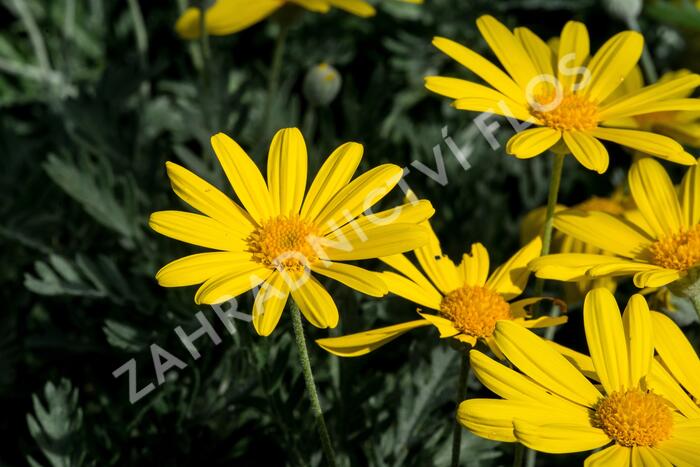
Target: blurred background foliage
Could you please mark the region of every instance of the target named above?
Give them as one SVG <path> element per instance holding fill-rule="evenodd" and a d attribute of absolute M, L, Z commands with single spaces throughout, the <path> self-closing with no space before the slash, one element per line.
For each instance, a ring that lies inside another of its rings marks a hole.
<path fill-rule="evenodd" d="M 387 0 L 378 5 L 378 16 L 366 20 L 335 10 L 325 15 L 303 13 L 290 31 L 269 126 L 263 123 L 268 75 L 278 24 L 269 20 L 231 37 L 211 37 L 209 54 L 175 36 L 172 25 L 186 3 L 103 0 L 0 0 L 0 185 L 1 302 L 0 341 L 1 465 L 91 466 L 136 465 L 319 465 L 321 457 L 287 320 L 268 338 L 257 337 L 248 323 L 236 321 L 236 332 L 229 336 L 211 309 L 201 309 L 225 340 L 220 346 L 202 338 L 196 342 L 202 358 L 193 361 L 172 330 L 179 325 L 191 332 L 198 328 L 191 289 L 161 289 L 153 275 L 162 264 L 194 250 L 150 232 L 146 222 L 151 211 L 182 207 L 169 188 L 163 162 L 170 160 L 183 164 L 223 189 L 225 180 L 208 143 L 210 135 L 221 130 L 236 139 L 260 164 L 274 129 L 299 125 L 308 142 L 312 171 L 337 144 L 352 140 L 365 144 L 364 168 L 388 161 L 407 166 L 417 160 L 436 171 L 435 152 L 442 148 L 448 179 L 444 187 L 413 169 L 406 180 L 414 191 L 433 202 L 438 211 L 433 222 L 447 252 L 457 258 L 475 240 L 486 244 L 496 265 L 517 249 L 519 222 L 528 211 L 545 203 L 549 162 L 547 156 L 521 162 L 491 148 L 472 126 L 473 115 L 457 111 L 423 89 L 423 77 L 430 74 L 467 75 L 429 44 L 433 35 L 450 37 L 483 53 L 487 50 L 473 23 L 480 14 L 491 13 L 511 26 L 526 25 L 544 37 L 556 36 L 567 19 L 587 22 L 594 46 L 625 27 L 594 0 L 428 0 L 421 6 Z M 343 465 L 446 465 L 449 460 L 457 365 L 456 353 L 431 330 L 402 338 L 369 357 L 338 361 L 314 346 L 311 351 L 326 417 Z M 689 1 L 647 3 L 640 22 L 659 71 L 696 67 L 700 40 L 698 11 Z M 343 318 L 334 335 L 413 318 L 412 306 L 396 298 L 371 300 L 332 285 Z M 572 205 L 593 194 L 606 195 L 623 179 L 631 157 L 613 147 L 611 170 L 599 177 L 572 163 L 566 165 L 561 200 Z M 154 343 L 180 357 L 188 367 L 166 373 L 166 382 L 134 404 L 129 404 L 127 376 L 115 379 L 112 372 L 133 357 L 137 361 L 139 389 L 156 380 L 149 348 Z M 478 439 L 463 433 L 463 466 L 510 465 L 514 448 Z M 336 99 L 324 106 L 304 84 L 304 76 L 320 62 L 333 65 L 343 81 Z M 464 171 L 445 144 L 445 131 L 470 157 L 471 170 Z M 580 341 L 580 322 L 574 306 L 570 325 L 559 334 L 563 340 Z M 571 457 L 538 456 L 539 465 L 570 465 Z M 504 121 L 497 138 L 505 142 L 512 132 Z M 329 332 L 306 328 L 313 339 Z M 482 390 L 472 379 L 470 393 Z M 242 309 L 249 309 L 250 297 L 243 298 Z"/>

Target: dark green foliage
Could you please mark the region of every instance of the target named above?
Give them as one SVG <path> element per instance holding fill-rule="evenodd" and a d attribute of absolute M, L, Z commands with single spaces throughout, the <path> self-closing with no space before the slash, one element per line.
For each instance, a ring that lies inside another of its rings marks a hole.
<path fill-rule="evenodd" d="M 419 196 L 430 199 L 438 210 L 433 222 L 448 253 L 457 258 L 476 240 L 489 247 L 495 266 L 517 248 L 519 219 L 529 210 L 545 203 L 549 168 L 548 157 L 519 161 L 492 149 L 472 126 L 472 115 L 457 111 L 422 87 L 424 75 L 469 76 L 429 44 L 433 35 L 443 35 L 487 52 L 473 23 L 480 14 L 491 12 L 509 25 L 526 25 L 545 37 L 555 36 L 568 18 L 588 20 L 594 45 L 624 27 L 606 17 L 594 0 L 427 0 L 422 7 L 384 0 L 375 19 L 360 19 L 337 10 L 325 15 L 305 13 L 291 29 L 268 132 L 262 122 L 269 68 L 277 25 L 267 21 L 232 37 L 210 38 L 211 58 L 204 64 L 198 43 L 180 41 L 171 29 L 179 12 L 176 2 L 3 0 L 0 4 L 0 179 L 1 317 L 0 328 L 1 465 L 63 466 L 200 465 L 320 465 L 321 457 L 287 316 L 269 339 L 256 336 L 249 323 L 237 319 L 231 335 L 211 309 L 193 304 L 194 289 L 161 289 L 153 277 L 160 266 L 196 249 L 157 235 L 146 226 L 151 211 L 186 208 L 170 190 L 163 163 L 168 160 L 182 164 L 231 194 L 209 144 L 209 136 L 221 130 L 237 140 L 263 166 L 273 129 L 298 125 L 306 136 L 313 172 L 336 145 L 353 139 L 366 145 L 362 170 L 386 161 L 406 166 L 417 160 L 435 171 L 434 151 L 441 146 L 449 182 L 443 187 L 412 168 L 406 181 Z M 367 357 L 341 361 L 312 344 L 310 352 L 328 424 L 343 466 L 449 465 L 457 365 L 456 352 L 431 329 L 420 329 Z M 413 306 L 394 297 L 376 301 L 353 293 L 335 283 L 329 286 L 341 312 L 341 324 L 332 336 L 414 318 Z M 664 1 L 643 22 L 660 70 L 673 68 L 688 58 L 674 26 L 698 26 Z M 601 178 L 567 162 L 562 190 L 564 203 L 576 203 L 592 193 L 606 195 L 629 165 L 630 156 L 614 148 L 610 171 Z M 328 107 L 312 107 L 303 98 L 302 83 L 307 69 L 321 62 L 332 63 L 343 77 L 339 96 Z M 463 433 L 463 466 L 510 465 L 513 449 Z M 202 356 L 195 361 L 173 331 L 179 325 L 189 334 L 199 328 L 196 312 L 203 311 L 223 341 L 217 346 L 204 337 L 195 343 Z M 158 386 L 150 352 L 153 343 L 183 361 L 187 368 L 166 372 L 164 384 Z M 115 379 L 113 372 L 133 358 L 139 390 L 153 382 L 155 389 L 131 405 L 127 373 Z M 471 148 L 470 170 L 464 171 L 444 143 L 443 126 L 462 149 Z M 540 455 L 540 465 L 568 465 L 569 460 Z M 310 342 L 329 333 L 306 326 Z M 504 122 L 498 138 L 503 144 L 512 133 Z M 242 312 L 251 309 L 248 295 L 238 304 Z M 469 393 L 486 393 L 474 379 Z"/>

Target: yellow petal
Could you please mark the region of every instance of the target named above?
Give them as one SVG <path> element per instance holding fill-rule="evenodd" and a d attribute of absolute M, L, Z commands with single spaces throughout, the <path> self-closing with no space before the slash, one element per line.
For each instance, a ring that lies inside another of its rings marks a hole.
<path fill-rule="evenodd" d="M 685 225 L 689 226 L 693 226 L 700 223 L 700 171 L 697 166 L 693 166 L 688 170 L 681 183 L 680 195 L 681 205 L 685 221 Z"/>
<path fill-rule="evenodd" d="M 405 252 L 418 248 L 428 242 L 428 235 L 426 230 L 422 225 L 410 224 L 390 224 L 388 225 L 374 225 L 360 232 L 352 231 L 343 236 L 332 236 L 321 238 L 319 256 L 335 261 L 343 261 L 369 259 Z"/>
<path fill-rule="evenodd" d="M 188 243 L 217 250 L 232 251 L 244 251 L 246 246 L 239 234 L 228 229 L 228 227 L 209 217 L 191 213 L 178 211 L 161 211 L 150 214 L 149 226 L 157 232 L 168 237 Z"/>
<path fill-rule="evenodd" d="M 656 448 L 668 461 L 677 466 L 692 467 L 700 465 L 700 450 L 697 445 L 697 437 L 692 440 L 683 440 L 671 438 L 659 444 Z"/>
<path fill-rule="evenodd" d="M 681 272 L 673 270 L 657 267 L 657 268 L 639 272 L 634 275 L 633 280 L 636 287 L 641 288 L 653 287 L 654 288 L 665 286 L 677 280 L 681 277 Z"/>
<path fill-rule="evenodd" d="M 608 40 L 596 53 L 592 58 L 588 66 L 590 73 L 590 84 L 581 91 L 593 101 L 601 102 L 613 92 L 624 80 L 639 60 L 644 46 L 644 40 L 641 34 L 633 31 L 626 31 L 617 34 Z"/>
<path fill-rule="evenodd" d="M 258 263 L 251 262 L 239 267 L 234 271 L 210 278 L 199 288 L 195 295 L 195 303 L 212 305 L 225 302 L 257 286 L 264 281 L 272 274 L 272 270 L 262 267 Z"/>
<path fill-rule="evenodd" d="M 590 170 L 593 170 L 601 174 L 607 171 L 609 160 L 608 152 L 601 142 L 587 133 L 572 130 L 563 132 L 563 138 L 566 145 L 576 159 L 585 167 Z"/>
<path fill-rule="evenodd" d="M 519 27 L 514 30 L 515 36 L 528 55 L 530 59 L 535 66 L 539 75 L 556 76 L 553 67 L 554 57 L 550 48 L 541 38 L 525 27 Z"/>
<path fill-rule="evenodd" d="M 252 218 L 245 211 L 228 197 L 216 188 L 188 170 L 171 162 L 166 162 L 167 171 L 174 191 L 180 198 L 202 213 L 226 225 L 228 229 L 237 232 L 244 238 L 254 229 Z"/>
<path fill-rule="evenodd" d="M 432 324 L 437 328 L 440 333 L 440 338 L 454 337 L 461 332 L 457 329 L 456 329 L 452 322 L 446 319 L 439 316 L 425 313 L 419 313 L 419 315 Z"/>
<path fill-rule="evenodd" d="M 431 203 L 425 199 L 400 205 L 394 208 L 366 215 L 362 215 L 351 221 L 344 226 L 330 233 L 327 237 L 331 239 L 341 239 L 345 236 L 354 236 L 363 238 L 362 232 L 370 231 L 376 227 L 380 227 L 394 223 L 409 224 L 419 224 L 424 222 L 433 215 L 435 211 Z"/>
<path fill-rule="evenodd" d="M 521 105 L 527 105 L 525 94 L 522 90 L 513 80 L 513 79 L 492 63 L 475 52 L 451 40 L 440 37 L 436 37 L 432 41 L 433 45 L 481 78 L 487 83 L 504 95 Z"/>
<path fill-rule="evenodd" d="M 269 192 L 271 196 L 274 211 L 287 216 L 294 214 L 298 214 L 303 200 L 306 187 L 307 167 L 308 160 L 306 146 L 301 132 L 296 128 L 286 128 L 278 131 L 273 138 L 269 150 L 267 168 L 267 176 Z"/>
<path fill-rule="evenodd" d="M 362 159 L 363 145 L 352 142 L 348 142 L 338 147 L 325 161 L 311 185 L 304 201 L 301 211 L 301 217 L 313 222 L 332 198 L 343 188 L 348 184 Z"/>
<path fill-rule="evenodd" d="M 434 310 L 439 310 L 442 299 L 442 296 L 434 287 L 426 288 L 400 275 L 388 271 L 381 274 L 390 292 L 412 302 Z"/>
<path fill-rule="evenodd" d="M 497 268 L 487 281 L 486 286 L 490 289 L 502 295 L 506 301 L 518 296 L 522 293 L 526 286 L 531 271 L 528 267 L 529 263 L 540 255 L 542 245 L 540 237 L 536 237 L 517 252 L 505 263 Z"/>
<path fill-rule="evenodd" d="M 528 112 L 521 104 L 496 90 L 486 86 L 461 79 L 438 76 L 429 76 L 425 78 L 425 87 L 430 91 L 457 100 L 466 99 L 483 99 L 493 103 L 504 102 L 507 108 L 515 109 L 516 114 L 529 116 Z M 471 110 L 461 106 L 457 108 L 464 110 Z M 500 110 L 500 105 L 496 107 Z"/>
<path fill-rule="evenodd" d="M 388 256 L 378 258 L 386 264 L 407 277 L 412 281 L 421 286 L 421 288 L 434 291 L 435 295 L 440 296 L 439 292 L 434 287 L 430 281 L 425 276 L 421 271 L 408 260 L 404 254 L 399 254 Z"/>
<path fill-rule="evenodd" d="M 253 307 L 253 324 L 256 331 L 260 336 L 268 336 L 276 327 L 286 304 L 289 293 L 289 289 L 282 275 L 275 271 L 266 282 L 262 286 L 256 295 Z"/>
<path fill-rule="evenodd" d="M 646 270 L 648 265 L 631 261 L 624 262 L 618 257 L 599 254 L 573 253 L 567 253 L 563 254 L 552 254 L 538 258 L 532 261 L 529 266 L 539 278 L 563 281 L 578 281 L 588 279 L 592 270 L 601 266 L 610 266 L 609 275 L 616 275 L 616 270 L 621 269 L 626 270 L 634 266 L 639 270 Z"/>
<path fill-rule="evenodd" d="M 253 2 L 246 0 L 217 0 L 212 7 L 206 10 L 205 17 L 205 27 L 209 35 L 228 35 L 247 28 L 269 16 L 285 3 L 281 0 L 257 0 Z M 197 39 L 200 35 L 200 10 L 196 8 L 188 8 L 177 21 L 175 27 L 176 32 L 184 39 Z"/>
<path fill-rule="evenodd" d="M 521 131 L 509 139 L 506 148 L 507 153 L 515 156 L 521 159 L 526 159 L 534 157 L 546 151 L 556 144 L 561 138 L 562 134 L 560 131 L 547 127 L 541 127 Z"/>
<path fill-rule="evenodd" d="M 700 398 L 700 359 L 684 334 L 670 318 L 658 312 L 653 312 L 651 317 L 654 331 L 654 344 L 658 353 L 664 364 L 675 378 L 696 398 Z"/>
<path fill-rule="evenodd" d="M 498 346 L 508 359 L 525 374 L 555 394 L 587 407 L 593 407 L 602 396 L 598 390 L 559 353 L 548 345 L 544 340 L 525 328 L 509 321 L 499 321 L 496 325 L 494 336 Z"/>
<path fill-rule="evenodd" d="M 653 239 L 633 224 L 605 212 L 589 211 L 584 211 L 572 209 L 561 212 L 556 215 L 554 221 L 555 228 L 584 242 L 595 246 L 601 249 L 629 258 L 635 258 L 643 255 L 647 247 L 652 243 Z"/>
<path fill-rule="evenodd" d="M 497 362 L 476 350 L 470 350 L 470 357 L 471 366 L 477 378 L 489 389 L 496 394 L 505 399 L 555 407 L 557 411 L 571 411 L 586 414 L 586 410 L 574 404 L 551 393 L 541 385 L 504 365 Z"/>
<path fill-rule="evenodd" d="M 631 449 L 631 467 L 673 467 L 673 464 L 657 449 L 653 447 L 640 446 L 636 446 Z"/>
<path fill-rule="evenodd" d="M 593 428 L 587 420 L 579 423 L 550 423 L 536 419 L 535 423 L 525 420 L 515 419 L 513 424 L 516 439 L 526 446 L 534 450 L 549 453 L 567 453 L 591 450 L 604 446 L 611 441 L 603 431 L 597 428 Z"/>
<path fill-rule="evenodd" d="M 322 348 L 335 355 L 343 357 L 354 357 L 368 354 L 377 348 L 395 339 L 406 332 L 419 327 L 423 327 L 431 325 L 427 320 L 417 320 L 358 333 L 339 337 L 319 339 L 315 342 Z"/>
<path fill-rule="evenodd" d="M 366 270 L 359 267 L 347 264 L 321 261 L 312 266 L 312 270 L 316 273 L 320 274 L 335 280 L 364 294 L 375 297 L 382 297 L 388 293 L 388 288 L 382 278 L 382 274 Z"/>
<path fill-rule="evenodd" d="M 329 3 L 325 0 L 287 0 L 292 3 L 296 4 L 310 11 L 318 13 L 327 13 L 330 9 Z"/>
<path fill-rule="evenodd" d="M 443 257 L 439 241 L 432 228 L 429 222 L 426 222 L 422 225 L 427 229 L 428 235 L 428 242 L 419 248 L 414 252 L 423 270 L 442 293 L 446 294 L 454 290 L 454 279 L 445 274 L 445 268 L 440 267 L 438 263 L 438 259 Z"/>
<path fill-rule="evenodd" d="M 679 385 L 678 381 L 671 376 L 657 360 L 653 360 L 650 373 L 647 377 L 647 386 L 673 404 L 681 413 L 687 417 L 695 419 L 700 419 L 700 407 L 691 399 L 686 391 Z"/>
<path fill-rule="evenodd" d="M 570 411 L 566 410 L 554 410 L 543 403 L 538 403 L 527 401 L 484 399 L 471 399 L 461 403 L 458 409 L 457 418 L 459 422 L 473 433 L 481 437 L 498 441 L 512 442 L 517 441 L 513 432 L 513 420 L 518 418 L 548 422 L 572 423 L 576 426 L 580 423 L 586 423 L 587 417 L 585 412 L 579 413 L 574 409 Z"/>
<path fill-rule="evenodd" d="M 629 357 L 622 320 L 618 306 L 611 292 L 605 289 L 599 288 L 589 292 L 584 301 L 584 325 L 589 351 L 598 375 L 603 386 L 608 394 L 620 389 L 632 387 L 630 380 Z"/>
<path fill-rule="evenodd" d="M 564 90 L 571 90 L 577 79 L 580 75 L 577 71 L 578 68 L 583 66 L 588 59 L 590 51 L 589 37 L 587 29 L 585 25 L 579 22 L 573 21 L 568 21 L 562 30 L 558 51 L 558 80 Z"/>
<path fill-rule="evenodd" d="M 375 15 L 376 11 L 375 11 L 374 7 L 365 1 L 361 0 L 325 0 L 330 4 L 335 7 L 346 11 L 352 14 L 362 17 L 369 17 Z"/>
<path fill-rule="evenodd" d="M 649 309 L 645 299 L 642 295 L 636 294 L 630 298 L 623 314 L 623 321 L 629 356 L 630 383 L 633 385 L 638 385 L 642 379 L 646 377 L 650 370 L 654 352 L 654 346 L 652 338 L 652 327 Z"/>
<path fill-rule="evenodd" d="M 211 143 L 228 179 L 241 202 L 246 209 L 257 222 L 279 214 L 274 209 L 271 197 L 262 175 L 255 164 L 236 142 L 223 133 L 218 133 L 211 138 Z"/>
<path fill-rule="evenodd" d="M 589 356 L 576 351 L 552 341 L 548 341 L 547 343 L 558 352 L 564 356 L 573 366 L 588 378 L 598 382 L 599 379 L 592 360 Z"/>
<path fill-rule="evenodd" d="M 157 272 L 156 277 L 159 284 L 164 287 L 177 287 L 195 285 L 204 282 L 213 276 L 220 275 L 235 269 L 241 265 L 250 262 L 250 254 L 246 252 L 210 252 L 191 255 L 178 259 L 167 264 Z"/>
<path fill-rule="evenodd" d="M 477 97 L 470 97 L 460 98 L 454 101 L 453 105 L 456 109 L 476 112 L 489 113 L 514 118 L 525 122 L 529 122 L 533 124 L 541 124 L 541 121 L 531 115 L 527 108 L 519 104 L 516 104 L 512 101 L 504 96 L 498 98 L 492 97 L 485 97 L 479 96 Z"/>
<path fill-rule="evenodd" d="M 324 234 L 339 228 L 355 218 L 361 213 L 369 209 L 386 195 L 401 179 L 403 172 L 399 166 L 391 164 L 384 164 L 366 172 L 341 189 L 322 209 L 315 221 Z"/>
<path fill-rule="evenodd" d="M 489 267 L 490 262 L 488 251 L 481 243 L 475 243 L 471 245 L 471 250 L 470 254 L 464 254 L 461 262 L 459 266 L 462 275 L 463 281 L 466 285 L 484 286 L 488 277 Z"/>
<path fill-rule="evenodd" d="M 297 282 L 291 289 L 292 297 L 302 313 L 311 324 L 319 328 L 333 328 L 337 326 L 339 316 L 337 308 L 332 298 L 323 286 L 314 277 L 309 274 L 305 274 L 305 277 Z"/>
<path fill-rule="evenodd" d="M 660 163 L 650 158 L 644 158 L 635 162 L 630 170 L 628 179 L 631 193 L 638 208 L 658 238 L 678 232 L 683 224 L 683 217 L 675 188 L 670 178 Z"/>
<path fill-rule="evenodd" d="M 613 445 L 605 449 L 591 455 L 584 461 L 584 467 L 600 467 L 621 466 L 630 467 L 631 463 L 631 453 L 632 449 L 621 445 L 613 444 Z"/>
<path fill-rule="evenodd" d="M 678 93 L 687 90 L 692 90 L 700 84 L 700 76 L 692 74 L 672 80 L 664 82 L 660 82 L 640 89 L 633 93 L 625 95 L 606 105 L 601 108 L 599 115 L 600 120 L 607 120 L 648 113 L 651 113 L 647 110 L 651 104 L 669 99 Z"/>
<path fill-rule="evenodd" d="M 492 16 L 488 15 L 483 15 L 477 21 L 477 27 L 488 44 L 505 69 L 520 87 L 522 90 L 526 90 L 529 84 L 534 77 L 538 75 L 537 70 L 524 49 L 510 30 Z"/>
<path fill-rule="evenodd" d="M 529 329 L 536 329 L 555 326 L 565 324 L 568 320 L 568 316 L 558 316 L 554 317 L 548 316 L 544 316 L 536 318 L 528 319 L 524 319 L 522 323 L 523 326 Z M 518 319 L 513 321 L 518 322 Z"/>
<path fill-rule="evenodd" d="M 683 147 L 672 139 L 665 136 L 637 130 L 599 127 L 589 131 L 591 135 L 597 138 L 615 143 L 673 162 L 686 165 L 693 165 L 697 162 L 693 156 L 684 151 Z"/>

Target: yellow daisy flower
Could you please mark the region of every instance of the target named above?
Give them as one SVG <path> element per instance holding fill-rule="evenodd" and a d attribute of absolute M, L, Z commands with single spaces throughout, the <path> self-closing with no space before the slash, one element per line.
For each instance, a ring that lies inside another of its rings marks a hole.
<path fill-rule="evenodd" d="M 525 327 L 535 328 L 552 326 L 566 322 L 566 317 L 542 317 L 530 320 L 525 308 L 541 299 L 533 298 L 510 302 L 522 294 L 529 278 L 527 263 L 540 254 L 541 241 L 538 236 L 489 276 L 489 253 L 481 243 L 471 245 L 471 254 L 464 254 L 461 263 L 457 265 L 441 251 L 438 239 L 430 228 L 431 237 L 427 245 L 414 251 L 423 273 L 403 254 L 379 258 L 400 273 L 388 272 L 382 273 L 384 281 L 391 292 L 430 310 L 435 314 L 418 312 L 422 319 L 335 338 L 320 339 L 315 341 L 324 349 L 338 356 L 351 357 L 364 355 L 389 342 L 410 330 L 431 325 L 437 327 L 441 338 L 453 338 L 473 346 L 481 338 L 497 355 L 501 355 L 494 343 L 492 335 L 498 320 L 509 320 Z"/>
<path fill-rule="evenodd" d="M 623 118 L 663 111 L 700 110 L 700 99 L 672 99 L 678 92 L 692 90 L 700 84 L 700 76 L 693 74 L 643 88 L 619 98 L 610 100 L 611 95 L 638 62 L 643 49 L 643 37 L 638 32 L 626 31 L 611 37 L 589 60 L 589 37 L 585 25 L 572 21 L 567 23 L 561 33 L 557 55 L 546 43 L 527 28 L 521 27 L 512 32 L 492 16 L 482 16 L 476 21 L 480 32 L 504 68 L 505 72 L 473 51 L 449 39 L 438 37 L 433 40 L 434 45 L 483 80 L 488 86 L 460 79 L 436 76 L 426 78 L 426 87 L 433 92 L 456 100 L 452 103 L 457 109 L 498 114 L 529 123 L 537 127 L 518 132 L 507 144 L 507 152 L 519 158 L 531 158 L 551 149 L 564 153 L 570 153 L 586 168 L 602 173 L 606 171 L 609 163 L 608 153 L 600 140 L 612 142 L 681 164 L 695 164 L 695 159 L 671 138 L 640 130 L 614 127 L 607 123 Z"/>
<path fill-rule="evenodd" d="M 621 189 L 617 189 L 610 197 L 602 197 L 594 196 L 570 208 L 583 211 L 596 211 L 605 212 L 621 219 L 634 206 Z M 613 292 L 617 289 L 617 281 L 612 276 L 593 279 L 585 278 L 579 281 L 565 284 L 564 288 L 566 300 L 569 304 L 581 301 L 589 291 L 595 288 L 603 287 Z M 560 231 L 556 231 L 552 238 L 551 253 L 569 253 L 608 254 L 601 249 L 570 236 Z M 531 211 L 526 215 L 521 224 L 521 240 L 523 244 L 531 240 L 534 236 L 542 234 L 545 218 L 545 206 Z M 554 212 L 561 212 L 569 208 L 563 205 L 557 205 Z"/>
<path fill-rule="evenodd" d="M 211 137 L 212 146 L 242 207 L 216 188 L 181 166 L 170 162 L 166 164 L 173 189 L 178 196 L 202 214 L 177 211 L 162 211 L 151 214 L 149 225 L 156 231 L 171 238 L 218 251 L 196 254 L 173 261 L 158 271 L 156 278 L 162 287 L 177 287 L 201 284 L 194 298 L 197 304 L 219 304 L 261 285 L 253 307 L 253 324 L 259 335 L 268 335 L 275 329 L 290 293 L 306 318 L 317 328 L 336 327 L 338 320 L 338 311 L 331 296 L 311 273 L 328 277 L 370 296 L 384 296 L 388 291 L 379 274 L 342 262 L 374 258 L 384 254 L 408 251 L 427 243 L 428 231 L 419 225 L 435 212 L 428 201 L 415 201 L 389 210 L 367 215 L 362 214 L 382 199 L 401 180 L 402 168 L 392 164 L 380 165 L 351 181 L 362 157 L 363 145 L 350 142 L 338 147 L 324 163 L 307 191 L 307 151 L 303 137 L 297 128 L 278 130 L 270 145 L 267 167 L 267 184 L 253 161 L 234 140 L 221 133 Z"/>
<path fill-rule="evenodd" d="M 324 13 L 335 7 L 361 17 L 369 17 L 375 14 L 374 6 L 363 0 L 216 0 L 213 5 L 206 10 L 205 17 L 205 26 L 208 34 L 220 36 L 233 34 L 249 27 L 270 16 L 285 5 L 295 5 L 313 12 Z M 194 39 L 200 36 L 200 8 L 191 7 L 186 9 L 176 22 L 175 30 L 183 39 Z"/>
<path fill-rule="evenodd" d="M 639 213 L 639 219 L 624 219 L 602 212 L 571 210 L 558 213 L 554 221 L 555 228 L 564 233 L 615 255 L 586 254 L 582 253 L 554 254 L 534 260 L 530 265 L 538 277 L 566 281 L 576 281 L 587 278 L 634 275 L 634 284 L 640 288 L 665 286 L 684 278 L 700 264 L 700 172 L 695 165 L 688 170 L 678 192 L 661 164 L 650 158 L 643 158 L 633 164 L 629 173 L 629 187 Z"/>
<path fill-rule="evenodd" d="M 589 467 L 659 465 L 700 466 L 700 425 L 697 418 L 690 418 L 680 412 L 676 399 L 663 396 L 646 384 L 652 367 L 654 353 L 652 323 L 647 305 L 641 295 L 633 295 L 622 316 L 613 295 L 605 289 L 595 289 L 586 296 L 584 307 L 584 325 L 593 368 L 602 386 L 597 387 L 549 343 L 524 328 L 507 321 L 498 322 L 494 335 L 495 341 L 508 359 L 520 372 L 498 363 L 477 351 L 471 350 L 471 363 L 476 375 L 484 385 L 503 399 L 473 399 L 462 402 L 458 412 L 458 420 L 475 434 L 492 440 L 521 443 L 532 449 L 549 453 L 571 453 L 607 447 L 589 456 L 584 463 Z"/>

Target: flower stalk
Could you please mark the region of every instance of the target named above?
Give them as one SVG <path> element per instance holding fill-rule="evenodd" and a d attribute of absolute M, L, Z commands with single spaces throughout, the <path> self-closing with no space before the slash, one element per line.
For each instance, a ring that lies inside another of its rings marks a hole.
<path fill-rule="evenodd" d="M 300 309 L 292 299 L 290 304 L 294 334 L 307 391 L 310 399 L 312 412 L 318 430 L 323 452 L 329 467 L 336 467 L 335 456 L 321 407 L 317 392 L 304 335 Z"/>
<path fill-rule="evenodd" d="M 560 187 L 564 160 L 566 153 L 555 152 L 554 157 L 548 195 L 548 200 L 546 210 L 544 228 L 542 239 L 542 245 L 541 256 L 545 256 L 550 253 L 553 228 L 554 215 Z M 544 288 L 544 280 L 539 278 L 536 281 L 534 296 L 541 296 Z M 536 304 L 534 309 L 536 310 Z"/>
<path fill-rule="evenodd" d="M 470 371 L 469 356 L 467 352 L 461 348 L 458 351 L 460 359 L 460 371 L 458 381 L 458 386 L 456 400 L 456 412 L 458 409 L 460 404 L 466 397 L 468 380 Z M 460 459 L 462 427 L 458 421 L 455 413 L 453 432 L 452 456 L 451 465 L 453 467 L 458 467 Z"/>

